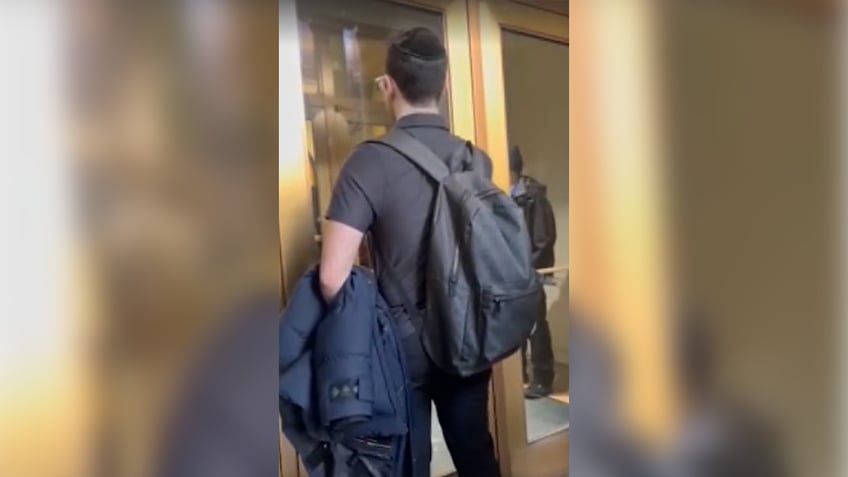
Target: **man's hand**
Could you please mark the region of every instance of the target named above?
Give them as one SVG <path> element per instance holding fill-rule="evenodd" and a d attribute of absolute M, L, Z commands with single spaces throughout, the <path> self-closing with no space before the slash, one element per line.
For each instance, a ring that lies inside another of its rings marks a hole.
<path fill-rule="evenodd" d="M 348 278 L 357 255 L 364 235 L 361 231 L 339 222 L 328 220 L 324 224 L 322 239 L 322 251 L 319 271 L 321 292 L 327 302 L 331 301 L 338 293 Z"/>

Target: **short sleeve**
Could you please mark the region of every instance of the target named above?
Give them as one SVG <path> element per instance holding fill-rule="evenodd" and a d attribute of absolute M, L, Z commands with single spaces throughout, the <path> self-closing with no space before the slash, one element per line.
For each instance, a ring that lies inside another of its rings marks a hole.
<path fill-rule="evenodd" d="M 345 163 L 336 182 L 330 204 L 326 215 L 327 219 L 344 224 L 366 233 L 374 221 L 379 205 L 379 200 L 382 195 L 384 178 L 382 168 L 378 167 L 380 151 L 370 144 L 364 144 L 357 147 Z"/>

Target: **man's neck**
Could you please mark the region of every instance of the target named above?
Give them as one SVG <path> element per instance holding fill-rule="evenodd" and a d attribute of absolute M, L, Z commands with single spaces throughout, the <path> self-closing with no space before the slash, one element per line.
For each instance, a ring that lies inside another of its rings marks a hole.
<path fill-rule="evenodd" d="M 399 120 L 404 117 L 415 114 L 438 114 L 440 113 L 437 105 L 433 105 L 423 106 L 401 105 L 398 106 L 395 112 L 396 120 Z"/>

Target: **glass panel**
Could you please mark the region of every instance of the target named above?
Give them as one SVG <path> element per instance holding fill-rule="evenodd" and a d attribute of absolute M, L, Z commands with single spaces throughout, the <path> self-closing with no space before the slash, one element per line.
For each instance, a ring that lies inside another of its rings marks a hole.
<path fill-rule="evenodd" d="M 298 0 L 297 4 L 309 158 L 311 174 L 307 179 L 312 187 L 315 234 L 320 249 L 320 224 L 331 198 L 332 187 L 344 162 L 358 143 L 385 134 L 392 125 L 393 120 L 374 84 L 374 79 L 384 73 L 387 40 L 395 33 L 418 26 L 427 27 L 444 39 L 442 16 L 438 13 L 376 0 Z M 434 418 L 432 475 L 444 475 L 453 472 L 454 468 L 439 428 Z M 447 93 L 440 104 L 444 116 L 449 117 Z M 367 265 L 367 254 L 360 255 L 360 262 Z"/>
<path fill-rule="evenodd" d="M 346 0 L 299 0 L 297 4 L 301 46 L 302 69 L 307 128 L 310 132 L 309 157 L 313 171 L 312 175 L 316 221 L 316 240 L 320 241 L 320 221 L 329 204 L 332 187 L 345 159 L 359 142 L 385 134 L 392 125 L 393 120 L 374 83 L 374 79 L 384 73 L 387 41 L 393 34 L 412 27 L 424 26 L 443 36 L 443 22 L 440 14 L 415 8 L 373 0 L 356 1 L 355 8 Z M 448 102 L 446 94 L 441 101 L 442 113 L 448 116 Z"/>
<path fill-rule="evenodd" d="M 547 314 L 539 317 L 536 329 L 528 344 L 525 361 L 527 434 L 530 442 L 567 429 L 569 420 L 568 389 L 568 276 L 567 272 L 568 254 L 568 45 L 503 30 L 502 39 L 507 126 L 510 146 L 519 148 L 524 164 L 523 174 L 512 190 L 516 200 L 538 210 L 542 201 L 546 199 L 553 211 L 553 223 L 542 214 L 532 213 L 531 233 L 535 243 L 553 242 L 552 254 L 542 252 L 536 267 L 554 269 L 546 274 Z"/>

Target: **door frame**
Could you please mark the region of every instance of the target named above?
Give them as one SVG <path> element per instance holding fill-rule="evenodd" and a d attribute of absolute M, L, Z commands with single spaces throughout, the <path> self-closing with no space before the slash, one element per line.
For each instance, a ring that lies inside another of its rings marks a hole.
<path fill-rule="evenodd" d="M 509 188 L 507 122 L 502 49 L 502 31 L 506 30 L 569 45 L 569 17 L 565 15 L 514 1 L 494 0 L 469 0 L 468 5 L 474 67 L 473 77 L 477 93 L 474 98 L 475 110 L 478 117 L 477 141 L 490 155 L 494 163 L 494 178 L 496 183 L 505 190 Z M 568 459 L 559 459 L 568 448 L 568 430 L 533 443 L 527 443 L 526 418 L 520 355 L 516 354 L 495 367 L 493 375 L 495 418 L 501 468 L 504 475 L 532 476 L 535 472 L 568 472 Z"/>

